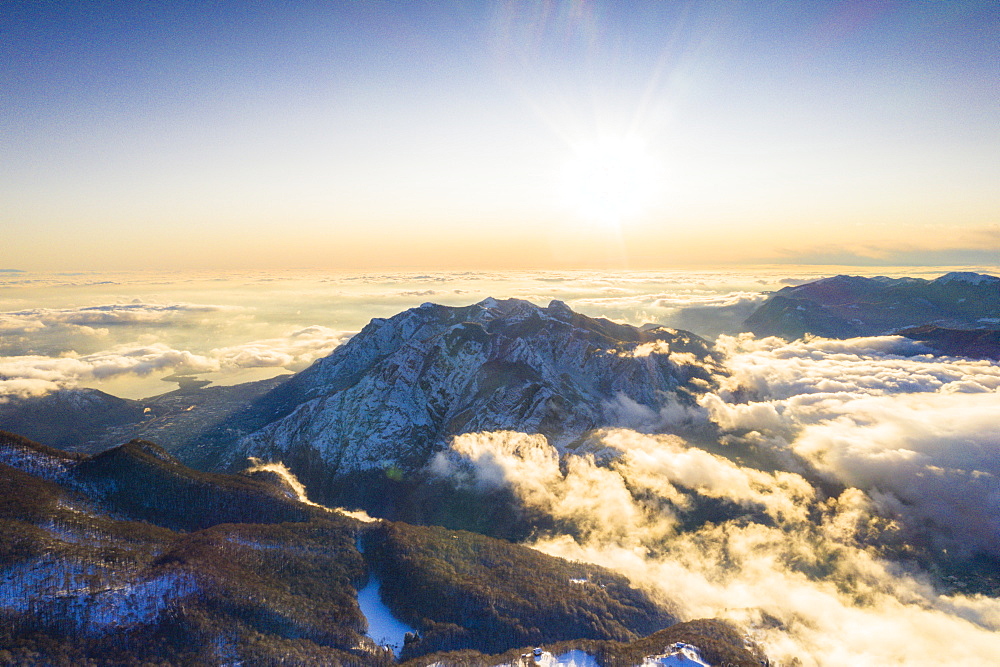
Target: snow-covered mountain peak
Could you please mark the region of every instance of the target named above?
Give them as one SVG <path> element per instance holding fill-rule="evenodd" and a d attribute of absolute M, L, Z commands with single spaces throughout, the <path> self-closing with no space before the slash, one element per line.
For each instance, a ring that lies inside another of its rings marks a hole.
<path fill-rule="evenodd" d="M 243 438 L 226 462 L 236 468 L 247 455 L 267 459 L 319 458 L 333 473 L 389 466 L 419 468 L 454 435 L 474 431 L 513 430 L 546 434 L 556 445 L 566 445 L 593 428 L 622 424 L 621 405 L 632 405 L 648 414 L 656 414 L 667 401 L 691 402 L 722 372 L 707 344 L 692 334 L 659 328 L 645 330 L 579 314 L 558 300 L 542 307 L 521 299 L 487 299 L 468 307 L 454 307 L 426 304 L 386 319 L 374 320 L 349 342 L 293 380 L 304 399 L 288 409 L 284 415 Z"/>

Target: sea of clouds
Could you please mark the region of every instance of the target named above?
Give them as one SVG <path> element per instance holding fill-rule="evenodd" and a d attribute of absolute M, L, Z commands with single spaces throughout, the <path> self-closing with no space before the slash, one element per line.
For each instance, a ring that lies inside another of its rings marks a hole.
<path fill-rule="evenodd" d="M 791 341 L 742 335 L 719 338 L 731 374 L 720 378 L 720 389 L 704 396 L 695 410 L 666 405 L 645 424 L 602 431 L 572 452 L 558 452 L 541 436 L 509 432 L 460 435 L 432 464 L 434 472 L 479 488 L 509 487 L 526 506 L 551 517 L 558 529 L 535 538 L 530 545 L 547 553 L 615 568 L 658 596 L 683 618 L 726 617 L 746 625 L 780 665 L 927 665 L 944 658 L 949 664 L 991 665 L 1000 653 L 1000 600 L 976 590 L 961 568 L 972 557 L 1000 558 L 1000 367 L 988 362 L 933 356 L 913 341 L 892 336 L 838 341 L 819 339 Z M 697 419 L 716 429 L 718 442 L 707 448 L 663 432 L 665 414 L 688 425 Z"/>

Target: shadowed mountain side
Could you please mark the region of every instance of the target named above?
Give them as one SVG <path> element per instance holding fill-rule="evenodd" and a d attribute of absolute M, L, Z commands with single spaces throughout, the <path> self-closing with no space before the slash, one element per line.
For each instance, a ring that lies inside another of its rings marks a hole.
<path fill-rule="evenodd" d="M 744 327 L 759 336 L 777 336 L 793 339 L 809 334 L 831 338 L 846 338 L 894 333 L 902 329 L 931 325 L 955 329 L 1000 328 L 1000 278 L 983 274 L 954 272 L 932 280 L 912 278 L 862 277 L 841 275 L 779 290 L 746 319 Z"/>
<path fill-rule="evenodd" d="M 187 467 L 154 443 L 136 440 L 90 456 L 53 449 L 16 435 L 0 431 L 0 462 L 85 494 L 90 502 L 95 502 L 117 514 L 179 530 L 193 530 L 221 523 L 277 523 L 287 521 L 302 521 L 322 511 L 299 502 L 296 492 L 276 479 L 266 479 L 255 476 L 208 473 Z"/>
<path fill-rule="evenodd" d="M 186 387 L 141 400 L 122 399 L 94 389 L 66 389 L 35 397 L 6 397 L 0 404 L 0 429 L 21 434 L 34 440 L 67 450 L 91 453 L 99 452 L 122 442 L 137 438 L 155 441 L 169 451 L 222 421 L 286 380 L 288 375 L 271 379 L 228 386 Z"/>
<path fill-rule="evenodd" d="M 900 331 L 900 335 L 922 342 L 940 353 L 952 356 L 959 356 L 982 359 L 1000 360 L 1000 330 L 988 329 L 975 329 L 969 330 L 949 329 L 929 325 Z"/>
<path fill-rule="evenodd" d="M 511 647 L 570 639 L 595 639 L 633 640 L 673 624 L 676 620 L 644 594 L 632 588 L 623 577 L 598 566 L 572 563 L 477 534 L 432 527 L 418 527 L 384 522 L 364 536 L 365 554 L 380 580 L 382 597 L 398 616 L 419 630 L 419 638 L 404 645 L 403 659 L 433 651 L 473 648 L 483 652 L 499 652 Z"/>
<path fill-rule="evenodd" d="M 132 517 L 150 521 L 176 529 L 193 530 L 221 523 L 278 523 L 288 521 L 303 521 L 317 511 L 296 501 L 294 493 L 275 484 L 241 475 L 223 475 L 198 471 L 183 465 L 155 444 L 137 439 L 126 444 L 89 457 L 74 467 L 69 475 L 72 482 L 86 490 L 91 497 Z"/>
<path fill-rule="evenodd" d="M 8 397 L 4 402 L 0 402 L 0 429 L 20 434 L 52 446 L 74 451 L 98 451 L 113 443 L 104 444 L 103 435 L 110 430 L 139 424 L 146 417 L 145 406 L 140 402 L 119 398 L 95 389 L 67 389 L 36 397 L 20 398 Z"/>
<path fill-rule="evenodd" d="M 579 639 L 632 640 L 672 624 L 671 615 L 617 575 L 595 566 L 575 564 L 517 545 L 470 533 L 386 523 L 365 523 L 282 496 L 281 486 L 240 475 L 205 474 L 185 467 L 152 443 L 133 442 L 94 456 L 66 454 L 12 434 L 0 433 L 0 634 L 1 657 L 15 664 L 210 664 L 247 663 L 378 665 L 392 662 L 391 656 L 361 634 L 366 624 L 357 604 L 357 589 L 373 574 L 381 579 L 386 602 L 419 629 L 420 637 L 406 645 L 407 656 L 456 647 L 492 653 L 527 644 Z M 368 547 L 363 555 L 357 550 L 358 539 Z"/>
<path fill-rule="evenodd" d="M 298 664 L 382 664 L 385 653 L 363 636 L 365 621 L 357 604 L 354 583 L 365 577 L 365 566 L 354 545 L 360 523 L 335 513 L 300 511 L 310 520 L 284 524 L 224 523 L 189 532 L 170 530 L 181 510 L 191 515 L 189 525 L 224 519 L 214 507 L 198 505 L 208 494 L 185 497 L 186 489 L 147 475 L 141 488 L 150 499 L 137 513 L 131 493 L 97 493 L 73 473 L 93 459 L 63 454 L 8 434 L 0 434 L 0 459 L 17 467 L 0 463 L 0 656 L 5 664 L 32 665 L 190 664 L 209 665 L 244 660 L 258 665 L 286 659 Z M 249 480 L 209 477 L 160 459 L 161 453 L 134 442 L 112 454 L 112 460 L 151 458 L 168 466 L 167 475 L 199 479 L 222 498 L 232 494 L 227 482 L 252 491 L 242 511 L 249 515 L 261 506 L 253 501 L 269 496 L 266 486 Z M 112 466 L 124 476 L 138 470 L 133 463 Z M 46 480 L 24 469 L 37 469 L 59 481 Z M 143 521 L 130 520 L 139 513 Z"/>

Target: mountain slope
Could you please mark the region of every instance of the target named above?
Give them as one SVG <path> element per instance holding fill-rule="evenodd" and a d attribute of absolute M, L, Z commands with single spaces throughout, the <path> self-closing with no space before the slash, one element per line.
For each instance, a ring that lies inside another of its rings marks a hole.
<path fill-rule="evenodd" d="M 397 467 L 403 470 L 418 470 L 453 435 L 468 432 L 511 429 L 544 434 L 557 445 L 567 445 L 592 428 L 619 424 L 623 405 L 655 413 L 669 400 L 690 404 L 722 372 L 707 344 L 692 334 L 661 328 L 644 330 L 578 314 L 556 300 L 544 309 L 522 300 L 488 300 L 463 308 L 426 304 L 385 320 L 374 320 L 345 345 L 284 384 L 220 431 L 208 434 L 187 453 L 190 460 L 211 462 L 212 451 L 224 450 L 218 463 L 235 470 L 246 457 L 305 461 L 331 475 Z M 235 448 L 224 448 L 224 434 L 243 434 Z M 296 473 L 310 475 L 301 463 Z"/>
<path fill-rule="evenodd" d="M 67 482 L 86 491 L 89 497 L 137 519 L 148 520 L 170 528 L 192 530 L 223 523 L 275 523 L 306 520 L 315 510 L 293 501 L 295 495 L 287 489 L 244 475 L 221 475 L 194 470 L 182 464 L 155 444 L 139 440 L 133 441 L 86 458 L 75 465 L 67 478 Z"/>
<path fill-rule="evenodd" d="M 880 335 L 926 325 L 955 329 L 1000 328 L 1000 278 L 977 273 L 951 272 L 933 280 L 910 278 L 862 277 L 841 275 L 779 290 L 746 319 L 744 327 L 759 336 L 776 336 L 796 338 L 809 334 L 833 338 Z"/>
<path fill-rule="evenodd" d="M 101 448 L 102 435 L 109 430 L 137 424 L 144 419 L 145 407 L 140 402 L 119 398 L 95 389 L 66 389 L 41 396 L 22 398 L 9 397 L 0 403 L 0 429 L 21 434 L 54 447 L 83 451 Z"/>
<path fill-rule="evenodd" d="M 384 598 L 397 613 L 414 622 L 421 635 L 407 644 L 406 656 L 416 657 L 437 650 L 502 651 L 534 643 L 568 640 L 633 640 L 673 624 L 669 613 L 621 577 L 600 567 L 571 563 L 513 544 L 473 534 L 400 524 L 366 523 L 289 498 L 276 485 L 241 475 L 213 475 L 190 470 L 150 443 L 134 442 L 95 456 L 67 454 L 0 431 L 0 660 L 16 664 L 218 664 L 375 665 L 392 663 L 392 656 L 363 635 L 366 621 L 357 603 L 357 591 L 371 575 L 381 578 Z M 244 514 L 230 512 L 233 500 Z"/>
<path fill-rule="evenodd" d="M 675 619 L 651 602 L 646 595 L 630 587 L 623 577 L 598 566 L 562 561 L 497 539 L 459 531 L 384 522 L 364 536 L 365 553 L 381 583 L 381 595 L 397 614 L 420 632 L 418 638 L 404 647 L 403 659 L 434 651 L 474 648 L 483 652 L 500 652 L 510 647 L 573 639 L 633 640 L 673 624 Z M 433 591 L 447 591 L 443 596 Z"/>
<path fill-rule="evenodd" d="M 97 390 L 84 388 L 59 390 L 42 396 L 24 397 L 3 397 L 0 401 L 0 429 L 21 434 L 34 440 L 67 450 L 91 453 L 99 452 L 122 442 L 138 438 L 154 441 L 170 450 L 219 423 L 286 380 L 288 376 L 230 386 L 186 387 L 141 400 L 122 399 Z"/>
<path fill-rule="evenodd" d="M 112 495 L 92 494 L 94 478 L 78 472 L 94 459 L 61 453 L 9 434 L 0 434 L 0 551 L 0 657 L 6 664 L 135 664 L 147 660 L 155 664 L 220 664 L 241 658 L 260 663 L 282 658 L 317 664 L 377 664 L 383 653 L 362 635 L 365 622 L 356 602 L 354 582 L 363 579 L 366 567 L 354 546 L 359 523 L 337 514 L 315 511 L 290 498 L 282 502 L 310 520 L 283 524 L 218 524 L 202 530 L 179 532 L 162 526 L 176 521 L 169 507 L 182 506 L 197 524 L 212 515 L 184 496 L 171 495 L 168 487 L 130 478 L 125 466 L 114 484 L 133 486 L 151 499 L 142 511 Z M 171 475 L 190 477 L 200 475 L 162 460 Z M 270 495 L 266 484 L 247 480 L 261 499 Z M 219 496 L 227 495 L 222 483 L 213 489 Z M 245 512 L 253 512 L 253 502 L 246 502 Z"/>
<path fill-rule="evenodd" d="M 950 329 L 928 325 L 921 327 L 901 330 L 899 334 L 921 342 L 941 353 L 946 355 L 985 359 L 1000 360 L 1000 330 L 994 329 Z"/>

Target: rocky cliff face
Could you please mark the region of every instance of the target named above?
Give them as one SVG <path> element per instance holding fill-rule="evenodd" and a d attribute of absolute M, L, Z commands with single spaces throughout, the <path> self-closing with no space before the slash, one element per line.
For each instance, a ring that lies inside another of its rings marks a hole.
<path fill-rule="evenodd" d="M 463 308 L 426 304 L 388 319 L 375 319 L 348 343 L 289 382 L 268 405 L 278 418 L 247 434 L 223 458 L 224 466 L 240 467 L 247 456 L 278 460 L 307 449 L 333 474 L 392 467 L 417 469 L 454 434 L 509 429 L 545 434 L 558 446 L 568 445 L 593 427 L 620 425 L 631 410 L 655 413 L 669 402 L 690 403 L 723 372 L 705 342 L 690 333 L 663 328 L 643 329 L 579 315 L 557 300 L 542 308 L 522 300 L 488 300 Z"/>

